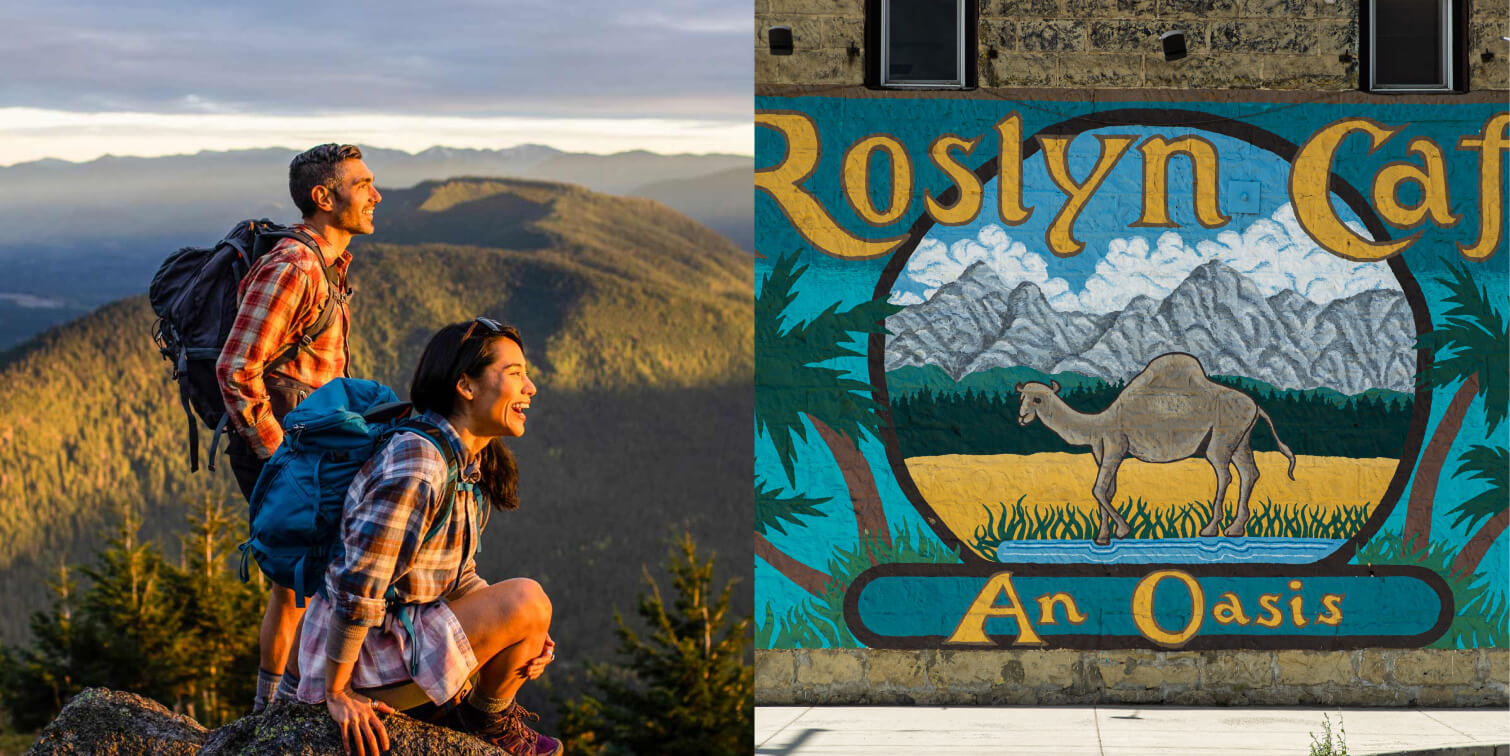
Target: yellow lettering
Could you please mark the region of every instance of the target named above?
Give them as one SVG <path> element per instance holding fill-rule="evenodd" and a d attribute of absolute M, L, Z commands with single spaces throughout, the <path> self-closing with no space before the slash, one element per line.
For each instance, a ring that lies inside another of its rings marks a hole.
<path fill-rule="evenodd" d="M 930 216 L 938 223 L 951 226 L 969 223 L 977 218 L 983 203 L 983 189 L 980 179 L 974 172 L 957 162 L 949 151 L 953 149 L 962 149 L 966 155 L 973 150 L 979 139 L 969 140 L 951 134 L 938 137 L 930 147 L 930 156 L 935 164 L 948 175 L 959 189 L 959 196 L 951 206 L 943 206 L 925 189 L 925 206 Z"/>
<path fill-rule="evenodd" d="M 1010 572 L 999 572 L 990 577 L 953 633 L 946 642 L 959 643 L 987 644 L 992 642 L 984 630 L 985 621 L 993 617 L 1014 617 L 1019 631 L 1013 645 L 1043 645 L 1024 609 L 1012 583 Z M 996 605 L 996 598 L 1004 593 L 1008 603 L 1004 605 Z"/>
<path fill-rule="evenodd" d="M 1046 594 L 1037 598 L 1040 610 L 1040 617 L 1039 624 L 1057 624 L 1054 610 L 1056 606 L 1060 605 L 1064 607 L 1066 619 L 1070 624 L 1077 625 L 1082 624 L 1088 617 L 1080 612 L 1072 597 L 1068 593 L 1059 592 L 1052 594 Z"/>
<path fill-rule="evenodd" d="M 912 184 L 911 162 L 903 145 L 893 137 L 883 134 L 866 136 L 854 143 L 843 155 L 841 181 L 846 199 L 863 221 L 876 226 L 889 225 L 902 217 L 910 207 Z M 891 171 L 891 191 L 886 211 L 878 210 L 873 204 L 869 189 L 871 155 L 878 150 L 888 154 Z"/>
<path fill-rule="evenodd" d="M 1259 598 L 1259 603 L 1266 615 L 1257 619 L 1255 624 L 1271 628 L 1278 627 L 1281 623 L 1283 615 L 1277 604 L 1280 598 L 1279 594 L 1262 594 Z"/>
<path fill-rule="evenodd" d="M 1297 152 L 1293 161 L 1289 182 L 1289 195 L 1298 221 L 1307 234 L 1323 248 L 1343 258 L 1362 262 L 1382 260 L 1399 253 L 1416 241 L 1421 232 L 1404 239 L 1386 242 L 1373 242 L 1352 231 L 1337 215 L 1331 204 L 1329 185 L 1334 156 L 1344 138 L 1355 132 L 1364 132 L 1370 139 L 1370 154 L 1400 130 L 1386 128 L 1369 119 L 1350 118 L 1337 121 L 1316 132 Z"/>
<path fill-rule="evenodd" d="M 1136 138 L 1132 136 L 1111 136 L 1097 135 L 1100 151 L 1092 171 L 1083 183 L 1077 183 L 1070 174 L 1068 163 L 1068 148 L 1073 137 L 1057 136 L 1038 136 L 1051 180 L 1067 195 L 1066 201 L 1051 223 L 1045 235 L 1047 245 L 1052 253 L 1060 257 L 1074 256 L 1084 250 L 1084 244 L 1073 236 L 1073 226 L 1086 204 Z"/>
<path fill-rule="evenodd" d="M 1394 162 L 1387 165 L 1375 176 L 1372 193 L 1374 205 L 1385 220 L 1399 227 L 1412 228 L 1422 224 L 1428 216 L 1437 226 L 1450 227 L 1457 223 L 1458 217 L 1451 214 L 1445 163 L 1441 148 L 1425 137 L 1418 137 L 1410 142 L 1408 150 L 1423 159 L 1425 170 L 1407 162 Z M 1411 207 L 1401 205 L 1398 197 L 1399 185 L 1405 182 L 1413 182 L 1419 186 L 1423 195 L 1421 201 Z"/>
<path fill-rule="evenodd" d="M 1212 612 L 1213 617 L 1219 624 L 1226 625 L 1234 623 L 1241 625 L 1247 625 L 1250 621 L 1243 608 L 1241 602 L 1235 593 L 1229 591 L 1222 594 L 1219 601 L 1214 606 Z"/>
<path fill-rule="evenodd" d="M 820 252 L 835 257 L 853 259 L 869 259 L 890 253 L 905 237 L 877 240 L 868 240 L 852 235 L 840 226 L 817 199 L 800 185 L 813 173 L 819 159 L 821 149 L 815 125 L 807 114 L 784 111 L 762 111 L 755 114 L 755 125 L 775 129 L 785 137 L 786 150 L 781 162 L 771 168 L 754 172 L 754 188 L 766 192 L 777 204 L 796 230 Z"/>
<path fill-rule="evenodd" d="M 1299 596 L 1295 596 L 1290 599 L 1289 603 L 1292 621 L 1297 628 L 1304 627 L 1307 623 L 1303 613 L 1303 597 Z"/>
<path fill-rule="evenodd" d="M 1325 594 L 1322 600 L 1322 604 L 1327 612 L 1317 618 L 1316 622 L 1327 625 L 1336 626 L 1340 624 L 1343 617 L 1340 604 L 1345 595 L 1333 594 Z"/>
<path fill-rule="evenodd" d="M 1020 225 L 1031 217 L 1033 209 L 1024 207 L 1023 198 L 1021 118 L 1015 110 L 995 125 L 1000 139 L 998 165 L 998 212 L 1001 222 L 1007 225 Z"/>
<path fill-rule="evenodd" d="M 1478 138 L 1466 137 L 1459 140 L 1457 150 L 1479 151 L 1479 211 L 1481 227 L 1476 241 L 1471 245 L 1458 244 L 1460 254 L 1471 260 L 1484 260 L 1492 256 L 1499 246 L 1502 237 L 1504 216 L 1502 185 L 1503 160 L 1501 154 L 1507 147 L 1506 129 L 1510 122 L 1510 113 L 1499 113 L 1488 118 Z"/>
<path fill-rule="evenodd" d="M 1132 596 L 1132 613 L 1135 624 L 1144 637 L 1162 646 L 1176 648 L 1184 645 L 1199 631 L 1204 619 L 1204 594 L 1195 579 L 1187 573 L 1176 570 L 1162 570 L 1151 573 L 1138 583 Z M 1153 608 L 1155 592 L 1158 584 L 1166 578 L 1176 578 L 1187 587 L 1191 597 L 1191 618 L 1183 629 L 1174 633 L 1165 630 L 1157 623 Z"/>
<path fill-rule="evenodd" d="M 1183 154 L 1189 157 L 1193 170 L 1193 194 L 1197 220 L 1204 228 L 1215 228 L 1226 224 L 1231 218 L 1220 212 L 1218 195 L 1219 167 L 1216 148 L 1211 142 L 1199 137 L 1189 136 L 1170 142 L 1157 135 L 1144 141 L 1139 147 L 1143 157 L 1143 197 L 1142 214 L 1138 222 L 1130 224 L 1135 227 L 1179 227 L 1169 219 L 1168 202 L 1168 161 L 1173 154 Z"/>

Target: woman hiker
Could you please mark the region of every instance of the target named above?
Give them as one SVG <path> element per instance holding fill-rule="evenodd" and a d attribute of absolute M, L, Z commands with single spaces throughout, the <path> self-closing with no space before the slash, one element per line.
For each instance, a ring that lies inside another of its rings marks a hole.
<path fill-rule="evenodd" d="M 529 729 L 524 720 L 538 718 L 513 700 L 524 682 L 537 678 L 554 658 L 554 642 L 548 637 L 552 605 L 538 583 L 522 577 L 490 585 L 476 574 L 473 555 L 487 504 L 500 509 L 517 508 L 517 466 L 502 438 L 524 435 L 527 410 L 537 389 L 528 376 L 518 331 L 485 318 L 443 327 L 428 343 L 413 378 L 409 397 L 419 418 L 436 426 L 454 449 L 459 483 L 449 519 L 429 541 L 422 538 L 445 506 L 449 486 L 447 462 L 434 443 L 415 432 L 400 431 L 364 465 L 347 491 L 341 529 L 344 554 L 333 561 L 326 575 L 327 597 L 312 597 L 300 637 L 298 698 L 307 703 L 324 702 L 341 731 L 347 752 L 367 756 L 386 752 L 390 741 L 378 715 L 398 710 L 468 732 L 517 756 L 547 756 L 561 753 L 560 741 Z M 463 697 L 463 687 L 475 673 L 476 685 Z"/>

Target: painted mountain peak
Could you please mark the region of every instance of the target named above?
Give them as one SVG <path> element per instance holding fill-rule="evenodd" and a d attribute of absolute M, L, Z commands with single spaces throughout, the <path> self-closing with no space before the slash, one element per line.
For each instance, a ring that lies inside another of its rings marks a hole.
<path fill-rule="evenodd" d="M 1289 289 L 1265 297 L 1251 279 L 1218 260 L 1197 267 L 1162 300 L 1139 295 L 1120 311 L 1100 314 L 1055 310 L 1037 285 L 1027 281 L 1010 290 L 989 266 L 978 262 L 927 300 L 890 317 L 885 369 L 936 364 L 957 381 L 968 374 L 993 368 L 1026 366 L 1048 373 L 1073 372 L 1110 381 L 1127 381 L 1157 355 L 1178 350 L 1195 355 L 1209 374 L 1240 375 L 1264 381 L 1280 388 L 1307 389 L 1325 386 L 1350 395 L 1376 388 L 1411 391 L 1415 374 L 1414 329 L 1409 306 L 1400 290 L 1375 289 L 1320 305 Z"/>

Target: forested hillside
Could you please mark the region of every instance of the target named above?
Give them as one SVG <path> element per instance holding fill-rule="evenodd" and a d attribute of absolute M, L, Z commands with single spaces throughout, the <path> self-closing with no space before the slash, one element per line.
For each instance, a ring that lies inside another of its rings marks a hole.
<path fill-rule="evenodd" d="M 523 181 L 457 180 L 386 193 L 377 218 L 382 244 L 354 243 L 353 355 L 356 375 L 386 381 L 404 395 L 418 350 L 439 325 L 485 313 L 520 326 L 539 386 L 527 436 L 513 443 L 521 465 L 521 509 L 493 518 L 478 561 L 486 578 L 528 575 L 540 579 L 555 602 L 564 674 L 586 655 L 609 656 L 613 605 L 626 609 L 639 587 L 640 565 L 662 562 L 669 534 L 689 529 L 705 550 L 717 550 L 722 572 L 747 576 L 751 441 L 751 258 L 730 241 L 650 200 L 612 197 L 569 186 Z M 0 585 L 8 610 L 0 620 L 0 640 L 25 642 L 27 616 L 48 602 L 43 576 L 65 558 L 83 562 L 130 506 L 143 512 L 143 538 L 182 531 L 187 506 L 209 495 L 241 504 L 227 471 L 190 474 L 185 451 L 185 422 L 168 369 L 148 338 L 152 316 L 142 296 L 106 306 L 0 356 Z"/>

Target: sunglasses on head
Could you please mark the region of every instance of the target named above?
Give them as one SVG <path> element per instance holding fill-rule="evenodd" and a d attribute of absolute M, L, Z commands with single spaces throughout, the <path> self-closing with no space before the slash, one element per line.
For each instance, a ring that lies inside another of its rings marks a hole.
<path fill-rule="evenodd" d="M 477 326 L 481 325 L 494 335 L 503 333 L 504 326 L 497 321 L 490 318 L 478 316 L 471 324 L 465 333 L 460 343 L 463 344 L 472 336 Z"/>

